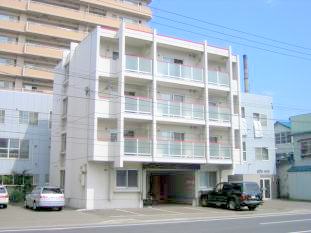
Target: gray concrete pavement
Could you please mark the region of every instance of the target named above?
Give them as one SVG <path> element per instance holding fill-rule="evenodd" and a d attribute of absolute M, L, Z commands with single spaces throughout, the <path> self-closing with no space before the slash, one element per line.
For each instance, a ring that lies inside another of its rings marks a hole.
<path fill-rule="evenodd" d="M 56 211 L 38 211 L 26 210 L 19 206 L 11 206 L 7 209 L 0 209 L 0 233 L 5 232 L 15 232 L 9 229 L 16 229 L 20 232 L 43 232 L 45 228 L 50 228 L 49 232 L 58 232 L 60 231 L 77 232 L 146 232 L 150 233 L 157 232 L 178 232 L 178 233 L 195 231 L 198 232 L 271 232 L 287 232 L 303 230 L 307 230 L 311 233 L 311 202 L 305 202 L 279 201 L 275 200 L 266 202 L 255 211 L 231 211 L 224 209 L 214 208 L 196 207 L 181 205 L 166 205 L 140 209 L 118 209 L 108 210 L 80 211 L 69 209 L 60 212 Z M 283 222 L 279 223 L 260 224 L 260 221 L 271 222 Z M 279 231 L 270 231 L 270 229 L 281 230 Z M 160 231 L 155 231 L 151 229 L 152 227 Z M 200 231 L 203 230 L 210 229 L 207 231 Z M 26 231 L 27 228 L 31 230 Z"/>

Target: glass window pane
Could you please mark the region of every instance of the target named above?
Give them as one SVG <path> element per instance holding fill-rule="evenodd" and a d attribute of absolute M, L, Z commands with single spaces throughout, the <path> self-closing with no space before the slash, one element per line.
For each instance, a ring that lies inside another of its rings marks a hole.
<path fill-rule="evenodd" d="M 20 158 L 24 159 L 28 159 L 29 157 L 29 140 L 21 140 L 20 143 Z"/>
<path fill-rule="evenodd" d="M 0 148 L 0 158 L 7 158 L 8 156 L 8 149 L 7 148 L 5 149 Z"/>
<path fill-rule="evenodd" d="M 18 149 L 19 147 L 19 139 L 10 139 L 10 149 L 14 149 L 12 148 Z"/>
<path fill-rule="evenodd" d="M 261 148 L 255 148 L 255 152 L 256 160 L 262 160 L 262 152 Z"/>
<path fill-rule="evenodd" d="M 211 187 L 215 187 L 217 182 L 217 172 L 209 172 L 209 181 L 208 186 Z"/>
<path fill-rule="evenodd" d="M 262 148 L 262 159 L 265 160 L 269 160 L 269 158 L 268 149 L 266 148 Z"/>
<path fill-rule="evenodd" d="M 116 186 L 119 187 L 126 187 L 126 183 L 127 171 L 125 170 L 118 170 L 116 173 Z"/>
<path fill-rule="evenodd" d="M 204 187 L 204 188 L 208 187 L 208 172 L 201 172 L 200 175 L 200 187 Z"/>
<path fill-rule="evenodd" d="M 138 171 L 136 170 L 128 170 L 128 187 L 138 187 Z"/>
<path fill-rule="evenodd" d="M 8 148 L 8 139 L 4 138 L 0 138 L 0 148 Z"/>
<path fill-rule="evenodd" d="M 36 112 L 30 112 L 29 115 L 29 121 L 30 125 L 38 125 L 38 113 Z"/>
<path fill-rule="evenodd" d="M 4 175 L 3 178 L 3 185 L 13 185 L 13 176 L 9 175 Z"/>
<path fill-rule="evenodd" d="M 28 112 L 24 111 L 19 111 L 19 123 L 22 124 L 28 124 L 28 120 L 29 120 L 28 116 Z"/>

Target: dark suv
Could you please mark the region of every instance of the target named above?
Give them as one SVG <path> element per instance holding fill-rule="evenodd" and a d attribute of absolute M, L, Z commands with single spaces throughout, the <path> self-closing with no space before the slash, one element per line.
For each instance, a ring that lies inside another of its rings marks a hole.
<path fill-rule="evenodd" d="M 227 183 L 229 182 L 224 182 L 216 185 L 216 187 L 211 191 L 202 192 L 200 197 L 201 205 L 204 206 L 211 206 L 209 205 L 222 206 L 234 210 L 238 210 L 242 207 L 248 207 L 249 210 L 255 210 L 258 206 L 258 205 L 262 204 L 262 193 L 257 183 L 255 182 L 235 182 Z"/>

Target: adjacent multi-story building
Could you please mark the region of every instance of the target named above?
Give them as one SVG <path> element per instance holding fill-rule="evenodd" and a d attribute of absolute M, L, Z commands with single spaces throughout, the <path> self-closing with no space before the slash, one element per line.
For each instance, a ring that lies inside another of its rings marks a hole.
<path fill-rule="evenodd" d="M 292 141 L 291 128 L 291 121 L 278 121 L 274 124 L 275 134 L 276 157 L 276 163 L 278 183 L 278 197 L 283 198 L 289 198 L 288 181 L 288 174 L 287 172 L 292 165 L 294 161 L 294 149 Z"/>
<path fill-rule="evenodd" d="M 63 52 L 69 49 L 71 42 L 81 42 L 85 36 L 98 25 L 114 28 L 118 28 L 122 20 L 127 23 L 127 27 L 144 31 L 150 31 L 147 25 L 147 23 L 151 17 L 151 11 L 148 6 L 149 0 L 0 0 L 0 89 L 2 87 L 19 90 L 23 89 L 37 91 L 52 90 L 54 74 L 53 69 L 63 57 Z"/>
<path fill-rule="evenodd" d="M 155 31 L 151 33 L 130 29 L 123 24 L 119 31 L 97 26 L 79 45 L 72 45 L 70 53 L 57 68 L 54 87 L 52 135 L 57 135 L 62 140 L 51 140 L 50 184 L 64 187 L 67 204 L 72 207 L 91 209 L 98 208 L 141 207 L 145 200 L 152 198 L 156 203 L 174 202 L 197 203 L 200 190 L 210 188 L 220 181 L 226 181 L 233 172 L 233 166 L 241 163 L 240 102 L 239 77 L 239 58 L 231 53 L 231 49 L 214 47 L 204 43 L 197 43 L 159 35 Z"/>
<path fill-rule="evenodd" d="M 272 102 L 272 98 L 268 96 L 259 95 L 248 93 L 241 93 L 241 114 L 242 154 L 242 163 L 234 166 L 234 175 L 229 178 L 233 180 L 255 181 L 260 185 L 263 191 L 263 199 L 269 199 L 277 197 L 277 183 L 276 174 L 275 155 L 274 132 L 273 107 Z"/>
<path fill-rule="evenodd" d="M 310 189 L 311 172 L 311 114 L 304 114 L 290 117 L 290 123 L 286 123 L 276 122 L 275 127 L 280 130 L 276 133 L 277 154 L 278 162 L 278 173 L 281 184 L 280 187 L 280 195 L 283 197 L 288 197 L 292 199 L 303 200 L 311 200 L 311 187 Z"/>
<path fill-rule="evenodd" d="M 50 136 L 52 101 L 52 95 L 48 94 L 23 92 L 8 90 L 1 90 L 0 93 L 0 177 L 0 183 L 9 187 L 23 186 L 24 184 L 33 185 L 42 185 L 49 181 Z"/>
<path fill-rule="evenodd" d="M 0 0 L 0 93 L 1 97 L 0 106 L 1 119 L 0 126 L 0 138 L 1 142 L 0 149 L 1 158 L 0 171 L 0 183 L 8 185 L 21 184 L 20 178 L 14 179 L 14 174 L 19 175 L 23 173 L 28 174 L 27 183 L 44 184 L 49 170 L 48 162 L 50 130 L 45 128 L 51 108 L 53 81 L 55 73 L 54 68 L 63 58 L 65 52 L 69 51 L 71 42 L 81 42 L 89 32 L 99 25 L 117 29 L 121 22 L 127 22 L 127 27 L 142 31 L 151 32 L 147 24 L 151 17 L 151 11 L 148 5 L 151 1 L 145 0 Z M 30 119 L 28 124 L 22 122 L 24 118 Z M 29 150 L 27 156 L 22 154 L 25 149 Z M 37 122 L 35 126 L 31 123 L 33 120 Z M 22 117 L 20 122 L 18 117 Z M 18 115 L 20 111 L 22 115 Z"/>

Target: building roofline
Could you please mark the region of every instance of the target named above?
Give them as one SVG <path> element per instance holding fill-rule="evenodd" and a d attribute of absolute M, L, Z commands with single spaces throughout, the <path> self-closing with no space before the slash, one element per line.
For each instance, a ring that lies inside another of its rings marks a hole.
<path fill-rule="evenodd" d="M 279 124 L 285 126 L 287 128 L 291 129 L 290 120 L 288 123 L 290 124 L 286 124 L 285 122 L 280 121 L 276 121 L 274 124 L 274 125 Z"/>

